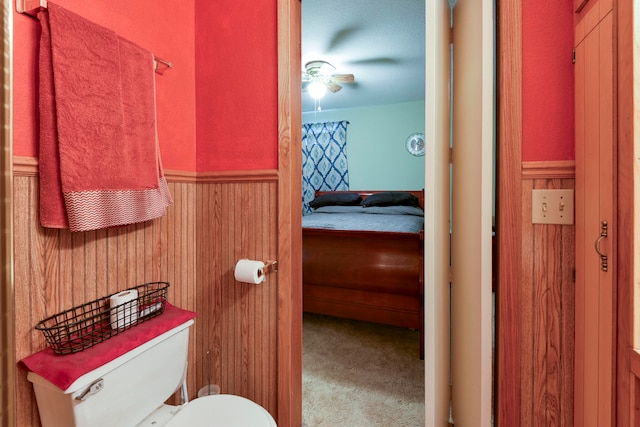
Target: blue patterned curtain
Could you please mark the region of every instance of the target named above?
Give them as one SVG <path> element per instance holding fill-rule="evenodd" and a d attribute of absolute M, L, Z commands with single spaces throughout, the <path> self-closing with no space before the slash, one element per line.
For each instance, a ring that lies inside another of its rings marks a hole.
<path fill-rule="evenodd" d="M 308 204 L 313 199 L 315 190 L 349 190 L 346 144 L 347 120 L 337 122 L 313 123 L 304 124 L 302 131 L 302 188 L 303 216 L 312 210 Z"/>

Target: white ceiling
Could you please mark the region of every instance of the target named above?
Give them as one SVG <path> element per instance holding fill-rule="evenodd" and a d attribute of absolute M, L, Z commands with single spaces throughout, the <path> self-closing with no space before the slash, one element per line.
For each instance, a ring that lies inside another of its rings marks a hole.
<path fill-rule="evenodd" d="M 352 73 L 355 77 L 355 84 L 343 84 L 343 89 L 335 93 L 328 92 L 318 104 L 323 111 L 337 109 L 424 100 L 425 82 L 425 0 L 302 0 L 302 66 L 313 60 L 324 60 L 336 67 L 335 73 Z M 302 97 L 302 112 L 314 111 L 314 100 L 304 91 Z"/>

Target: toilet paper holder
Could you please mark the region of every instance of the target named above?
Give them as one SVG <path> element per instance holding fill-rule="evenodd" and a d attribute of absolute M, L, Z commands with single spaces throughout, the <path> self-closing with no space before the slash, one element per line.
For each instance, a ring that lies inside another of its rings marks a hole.
<path fill-rule="evenodd" d="M 262 273 L 266 275 L 272 271 L 277 273 L 277 261 L 273 260 L 266 260 L 268 261 L 264 261 L 264 266 L 262 270 Z"/>

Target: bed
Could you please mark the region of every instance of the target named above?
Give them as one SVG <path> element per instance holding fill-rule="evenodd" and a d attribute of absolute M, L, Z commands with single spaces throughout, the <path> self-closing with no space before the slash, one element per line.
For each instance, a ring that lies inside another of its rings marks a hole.
<path fill-rule="evenodd" d="M 423 332 L 424 306 L 423 302 L 424 228 L 424 190 L 399 192 L 377 191 L 350 191 L 316 192 L 315 205 L 313 213 L 303 216 L 303 311 L 308 312 L 417 329 L 420 333 L 420 357 L 423 357 Z M 374 217 L 376 225 L 358 225 L 363 219 Z M 408 227 L 396 224 L 397 221 L 411 223 Z"/>

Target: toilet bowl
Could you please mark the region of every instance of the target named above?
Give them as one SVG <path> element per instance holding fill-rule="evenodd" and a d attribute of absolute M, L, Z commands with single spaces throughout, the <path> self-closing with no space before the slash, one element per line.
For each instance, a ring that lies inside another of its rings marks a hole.
<path fill-rule="evenodd" d="M 247 427 L 276 427 L 276 423 L 270 414 L 261 406 L 241 396 L 223 394 L 200 397 L 187 403 L 164 427 L 234 427 L 238 426 Z"/>

